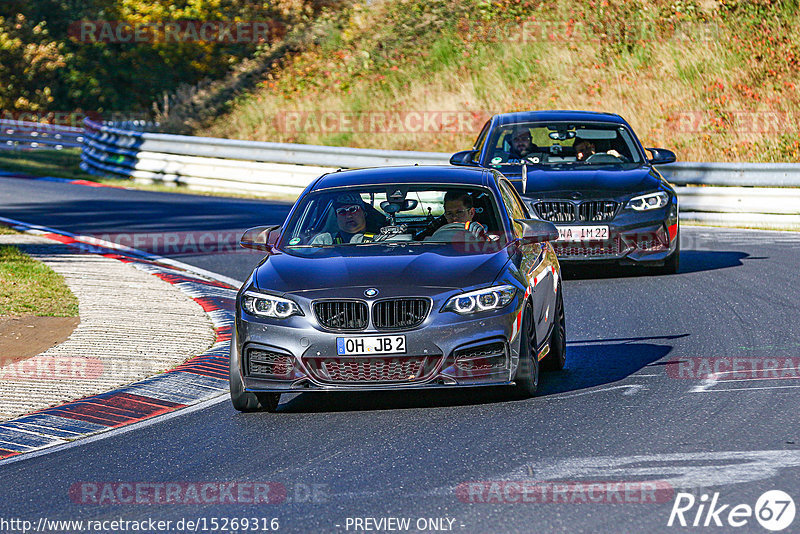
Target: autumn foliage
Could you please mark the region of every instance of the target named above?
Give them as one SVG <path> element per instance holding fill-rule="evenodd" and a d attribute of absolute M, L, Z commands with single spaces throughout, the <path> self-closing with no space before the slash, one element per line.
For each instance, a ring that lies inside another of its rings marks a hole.
<path fill-rule="evenodd" d="M 334 0 L 278 0 L 262 1 L 208 0 L 4 0 L 0 5 L 0 107 L 6 117 L 25 112 L 71 111 L 81 110 L 119 117 L 149 115 L 153 108 L 153 103 L 182 86 L 222 77 L 241 61 L 255 54 L 295 26 L 311 20 L 323 10 L 336 5 Z M 198 40 L 174 41 L 142 40 L 131 42 L 81 39 L 76 30 L 83 21 L 105 21 L 115 27 L 122 25 L 133 27 L 169 23 L 200 23 L 207 21 L 231 24 L 256 21 L 267 22 L 273 30 L 266 39 L 249 39 L 242 42 L 219 42 Z"/>

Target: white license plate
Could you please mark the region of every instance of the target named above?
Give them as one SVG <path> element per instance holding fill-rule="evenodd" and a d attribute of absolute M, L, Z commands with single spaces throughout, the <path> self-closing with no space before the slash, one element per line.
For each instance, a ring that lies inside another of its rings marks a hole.
<path fill-rule="evenodd" d="M 606 225 L 599 225 L 597 226 L 557 226 L 559 233 L 558 241 L 584 241 L 609 240 L 609 227 Z"/>
<path fill-rule="evenodd" d="M 356 337 L 337 337 L 337 351 L 338 355 L 388 354 L 406 353 L 406 341 L 404 335 L 396 335 L 394 336 Z"/>

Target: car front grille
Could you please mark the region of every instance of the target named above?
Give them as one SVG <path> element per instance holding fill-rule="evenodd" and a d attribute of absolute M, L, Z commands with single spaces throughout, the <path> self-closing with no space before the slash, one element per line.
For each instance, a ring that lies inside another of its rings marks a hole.
<path fill-rule="evenodd" d="M 561 223 L 566 222 L 571 222 L 575 221 L 576 214 L 575 210 L 575 206 L 572 202 L 566 201 L 545 201 L 534 204 L 534 209 L 540 218 L 548 221 Z"/>
<path fill-rule="evenodd" d="M 579 220 L 590 222 L 599 222 L 612 220 L 616 214 L 619 204 L 618 202 L 604 200 L 602 201 L 590 201 L 582 202 L 579 206 Z"/>
<path fill-rule="evenodd" d="M 420 325 L 425 319 L 430 309 L 430 300 L 422 298 L 397 298 L 399 299 L 382 300 L 375 303 L 372 309 L 372 318 L 374 326 L 380 330 L 389 330 L 413 328 Z"/>
<path fill-rule="evenodd" d="M 290 379 L 294 366 L 293 356 L 263 349 L 249 348 L 246 350 L 247 360 L 247 375 L 249 376 Z"/>
<path fill-rule="evenodd" d="M 372 308 L 372 318 L 373 324 L 377 330 L 395 330 L 415 328 L 424 322 L 431 308 L 431 300 L 427 298 L 416 297 L 387 299 L 375 302 Z M 322 326 L 330 330 L 341 331 L 358 331 L 363 330 L 368 326 L 370 312 L 366 302 L 355 300 L 325 300 L 314 302 L 313 307 L 316 318 Z"/>
<path fill-rule="evenodd" d="M 362 383 L 407 382 L 423 380 L 432 374 L 441 356 L 401 356 L 373 357 L 309 358 L 305 360 L 306 366 L 313 377 L 322 382 L 333 383 Z"/>
<path fill-rule="evenodd" d="M 368 309 L 366 303 L 362 301 L 342 300 L 344 301 L 321 301 L 314 303 L 313 307 L 316 317 L 320 324 L 326 328 L 333 330 L 346 331 L 353 331 L 365 329 L 368 323 Z"/>
<path fill-rule="evenodd" d="M 619 208 L 620 203 L 610 200 L 600 200 L 598 201 L 586 201 L 578 203 L 567 201 L 542 201 L 533 204 L 534 212 L 542 219 L 557 223 L 564 223 L 581 221 L 588 222 L 600 222 L 613 220 Z"/>

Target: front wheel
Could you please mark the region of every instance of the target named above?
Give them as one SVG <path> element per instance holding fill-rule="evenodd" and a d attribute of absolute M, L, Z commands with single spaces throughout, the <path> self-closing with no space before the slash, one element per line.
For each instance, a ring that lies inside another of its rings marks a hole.
<path fill-rule="evenodd" d="M 516 385 L 517 392 L 524 397 L 531 397 L 536 395 L 539 383 L 539 364 L 537 356 L 535 352 L 536 343 L 535 334 L 535 328 L 533 318 L 533 308 L 529 302 L 524 309 L 524 314 L 522 326 L 519 359 L 519 363 L 514 381 Z"/>
<path fill-rule="evenodd" d="M 542 369 L 549 371 L 558 371 L 564 368 L 566 360 L 566 348 L 565 319 L 562 290 L 559 283 L 556 301 L 556 308 L 554 318 L 554 323 L 549 342 L 550 351 L 542 361 Z"/>

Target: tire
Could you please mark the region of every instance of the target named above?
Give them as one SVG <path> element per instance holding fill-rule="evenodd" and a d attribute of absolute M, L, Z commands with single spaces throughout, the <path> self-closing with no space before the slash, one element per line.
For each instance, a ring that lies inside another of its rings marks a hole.
<path fill-rule="evenodd" d="M 535 332 L 535 328 L 533 320 L 533 308 L 529 302 L 525 307 L 521 333 L 519 363 L 514 381 L 516 385 L 516 391 L 522 397 L 526 398 L 535 396 L 537 392 L 539 383 L 539 363 L 535 349 L 536 345 Z"/>
<path fill-rule="evenodd" d="M 235 409 L 241 412 L 250 412 L 259 411 L 276 412 L 280 399 L 280 393 L 255 393 L 245 391 L 239 368 L 238 355 L 235 349 L 236 343 L 235 334 L 231 340 L 229 374 L 229 378 L 231 401 Z"/>
<path fill-rule="evenodd" d="M 550 351 L 546 357 L 542 360 L 541 365 L 542 370 L 549 371 L 559 371 L 564 368 L 566 361 L 566 350 L 565 319 L 562 290 L 559 283 L 556 301 L 555 322 L 549 340 Z"/>

